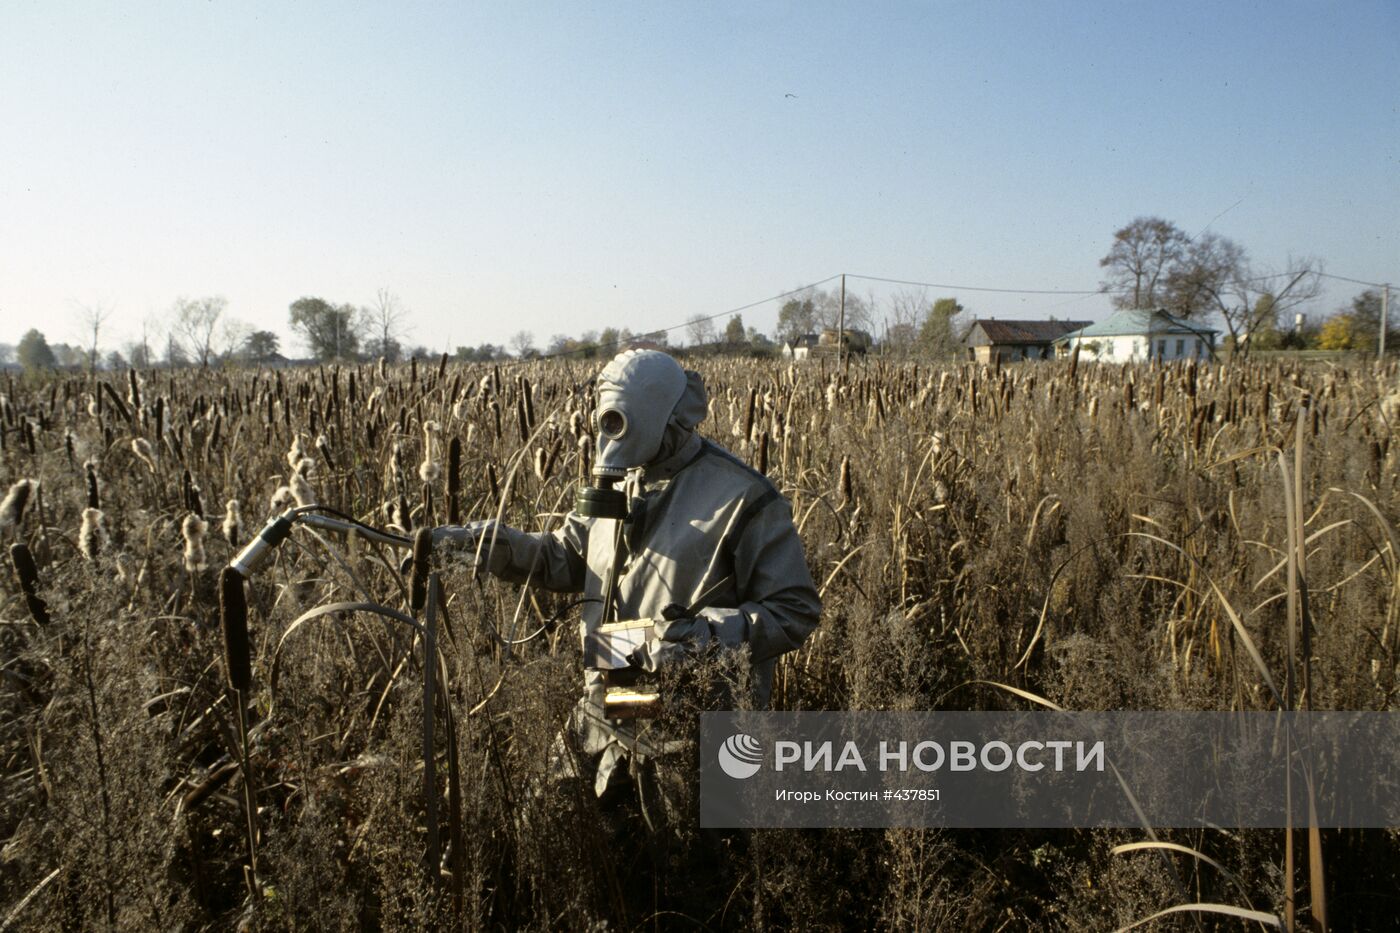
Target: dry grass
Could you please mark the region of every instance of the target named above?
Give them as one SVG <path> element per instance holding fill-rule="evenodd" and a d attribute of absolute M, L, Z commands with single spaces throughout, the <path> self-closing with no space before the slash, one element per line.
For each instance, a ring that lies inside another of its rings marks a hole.
<path fill-rule="evenodd" d="M 460 515 L 543 529 L 557 523 L 586 467 L 589 364 L 549 363 L 500 370 L 433 365 L 262 373 L 143 373 L 5 384 L 0 488 L 10 489 L 0 528 L 15 565 L 0 591 L 0 922 L 26 928 L 232 929 L 248 914 L 263 928 L 600 927 L 1107 928 L 1193 901 L 1316 919 L 1324 889 L 1332 928 L 1381 928 L 1400 911 L 1400 844 L 1395 831 L 1309 832 L 1303 858 L 1283 832 L 1163 832 L 1153 847 L 1141 832 L 875 831 L 700 833 L 687 823 L 694 786 L 656 775 L 654 803 L 671 818 L 651 837 L 631 801 L 601 805 L 584 789 L 541 780 L 554 738 L 577 694 L 577 654 L 568 621 L 517 645 L 567 604 L 444 566 L 429 782 L 424 795 L 424 655 L 408 628 L 363 613 L 326 615 L 284 637 L 299 615 L 328 601 L 369 600 L 408 613 L 425 591 L 376 546 L 298 534 L 249 588 L 248 771 L 256 776 L 259 902 L 250 906 L 238 704 L 225 685 L 217 571 L 277 503 L 308 497 L 406 533 Z M 701 363 L 714 400 L 705 431 L 770 474 L 791 500 L 827 610 L 817 635 L 780 665 L 774 704 L 787 709 L 986 709 L 1021 701 L 980 681 L 1001 683 L 1070 709 L 1397 709 L 1400 486 L 1392 368 L 1026 366 L 999 370 L 854 364 L 848 372 L 741 361 Z M 429 835 L 441 840 L 438 870 L 423 865 Z M 1180 913 L 1152 923 L 1196 925 Z"/>

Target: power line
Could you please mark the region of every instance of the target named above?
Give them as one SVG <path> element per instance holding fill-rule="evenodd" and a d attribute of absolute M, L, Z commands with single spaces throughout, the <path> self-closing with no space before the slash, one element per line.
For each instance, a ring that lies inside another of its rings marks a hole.
<path fill-rule="evenodd" d="M 1387 287 L 1387 283 L 1372 282 L 1321 272 L 1315 273 L 1322 277 L 1362 285 L 1378 288 L 1382 288 Z"/>
<path fill-rule="evenodd" d="M 683 323 L 660 328 L 650 329 L 627 340 L 645 339 L 650 336 L 663 334 L 683 329 L 697 323 L 706 322 L 729 316 L 819 287 L 840 277 L 836 274 L 815 282 L 708 316 L 694 317 Z M 619 339 L 603 343 L 582 344 L 569 349 L 550 354 L 541 354 L 530 359 L 535 360 L 544 360 L 579 354 L 583 352 L 613 349 L 627 341 Z M 525 362 L 523 359 L 513 362 Z"/>
<path fill-rule="evenodd" d="M 1101 289 L 1087 290 L 1038 289 L 1021 289 L 968 286 L 897 279 L 850 273 L 847 277 L 858 279 L 894 284 L 944 289 L 948 290 L 1013 294 L 1070 295 L 1092 295 L 1101 293 Z"/>
<path fill-rule="evenodd" d="M 951 291 L 1035 295 L 1058 295 L 1077 296 L 1050 307 L 1070 304 L 1089 296 L 1107 294 L 1106 289 L 1080 290 L 1056 289 L 1025 289 L 972 286 L 899 279 L 853 273 L 846 273 L 848 278 L 892 284 L 942 289 Z M 692 318 L 685 322 L 664 327 L 651 329 L 627 340 L 644 339 L 649 336 L 665 334 L 683 329 L 698 323 L 712 321 L 815 289 L 841 277 L 839 273 L 817 281 L 710 315 Z M 567 350 L 536 355 L 528 360 L 520 359 L 498 362 L 507 366 L 533 361 L 547 360 L 576 355 L 586 352 L 614 349 L 628 341 L 620 339 L 603 343 L 581 344 Z M 1320 277 L 1378 288 L 1386 287 L 1385 283 L 1372 282 L 1318 271 L 1311 273 Z M 1294 275 L 1291 271 L 1249 277 L 1241 281 L 1254 282 Z"/>

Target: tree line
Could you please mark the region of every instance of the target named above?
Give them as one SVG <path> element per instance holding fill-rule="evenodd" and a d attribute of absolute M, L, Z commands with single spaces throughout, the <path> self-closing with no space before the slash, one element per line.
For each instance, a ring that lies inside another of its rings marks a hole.
<path fill-rule="evenodd" d="M 1279 267 L 1254 262 L 1242 244 L 1208 230 L 1191 237 L 1173 222 L 1154 216 L 1141 216 L 1114 232 L 1109 252 L 1098 262 L 1105 275 L 1099 287 L 1119 309 L 1162 309 L 1187 320 L 1219 320 L 1226 330 L 1225 349 L 1238 353 L 1271 349 L 1376 350 L 1382 324 L 1382 297 L 1377 289 L 1367 289 L 1326 317 L 1303 313 L 1322 293 L 1323 264 L 1319 259 L 1291 257 Z M 548 357 L 592 359 L 635 345 L 666 347 L 690 352 L 774 356 L 786 345 L 837 328 L 844 304 L 845 327 L 888 356 L 952 360 L 963 354 L 962 340 L 973 317 L 955 296 L 931 298 L 926 289 L 906 287 L 887 296 L 811 288 L 792 294 L 780 307 L 772 336 L 744 324 L 741 314 L 730 315 L 721 329 L 716 316 L 692 316 L 674 335 L 666 330 L 637 334 L 626 328 L 607 327 L 573 336 L 555 333 L 540 347 L 531 331 L 519 330 L 503 345 L 457 346 L 450 356 L 465 363 Z M 0 344 L 0 367 L 17 363 L 25 369 L 273 364 L 286 361 L 276 332 L 254 329 L 229 315 L 224 297 L 177 298 L 163 321 L 144 321 L 140 338 L 103 353 L 99 342 L 112 310 L 104 306 L 77 306 L 81 344 L 50 344 L 38 328 L 26 332 L 17 346 Z M 383 359 L 390 362 L 438 355 L 426 347 L 405 345 L 411 331 L 407 309 L 393 292 L 382 287 L 368 304 L 341 303 L 306 295 L 288 305 L 288 325 L 312 361 Z M 1400 348 L 1400 336 L 1393 325 L 1387 329 L 1387 345 Z"/>

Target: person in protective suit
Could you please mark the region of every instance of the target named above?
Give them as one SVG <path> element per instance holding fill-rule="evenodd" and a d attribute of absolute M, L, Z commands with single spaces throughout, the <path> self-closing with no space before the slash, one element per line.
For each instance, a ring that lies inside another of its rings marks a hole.
<path fill-rule="evenodd" d="M 628 350 L 612 360 L 596 379 L 597 446 L 592 476 L 600 489 L 621 483 L 626 503 L 625 518 L 587 517 L 574 510 L 553 533 L 529 533 L 488 521 L 436 529 L 435 542 L 475 549 L 479 566 L 508 581 L 583 595 L 580 637 L 585 645 L 601 624 L 627 620 L 652 620 L 651 630 L 627 658 L 634 670 L 652 672 L 721 648 L 747 651 L 754 707 L 768 707 L 776 659 L 801 645 L 818 623 L 821 606 L 786 499 L 766 477 L 695 431 L 707 412 L 706 390 L 699 374 L 684 370 L 670 355 L 654 350 Z M 615 671 L 585 669 L 584 696 L 573 713 L 572 728 L 576 746 L 595 768 L 595 792 L 602 796 L 615 769 L 627 755 L 651 752 L 624 723 L 604 716 L 604 692 Z"/>

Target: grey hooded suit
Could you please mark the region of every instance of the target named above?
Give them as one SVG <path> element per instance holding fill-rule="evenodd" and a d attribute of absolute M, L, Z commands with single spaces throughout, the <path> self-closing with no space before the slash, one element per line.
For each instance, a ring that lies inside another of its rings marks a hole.
<path fill-rule="evenodd" d="M 624 489 L 631 504 L 620 537 L 624 557 L 616 590 L 615 619 L 602 619 L 602 594 L 612 566 L 612 547 L 619 519 L 588 518 L 571 512 L 558 530 L 533 534 L 487 523 L 472 528 L 472 538 L 482 538 L 486 569 L 507 580 L 585 596 L 579 639 L 605 621 L 660 618 L 665 607 L 678 604 L 707 625 L 691 626 L 700 639 L 749 652 L 754 702 L 760 709 L 768 705 L 776 659 L 800 646 L 817 625 L 821 607 L 792 518 L 790 504 L 766 477 L 692 430 L 706 410 L 703 385 L 695 373 L 687 373 L 686 391 L 667 416 L 665 434 L 654 460 L 627 473 Z M 599 715 L 605 686 L 602 671 L 584 670 L 585 693 L 574 722 L 584 753 L 601 753 L 596 784 L 600 794 L 633 732 L 621 724 L 603 722 Z M 624 354 L 604 371 L 601 386 Z"/>

